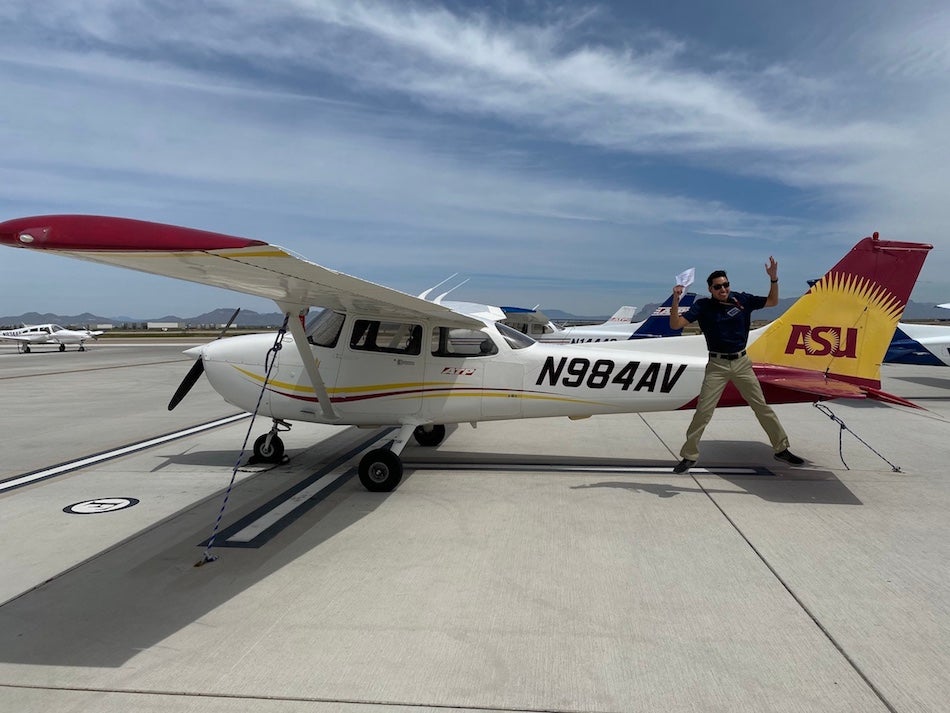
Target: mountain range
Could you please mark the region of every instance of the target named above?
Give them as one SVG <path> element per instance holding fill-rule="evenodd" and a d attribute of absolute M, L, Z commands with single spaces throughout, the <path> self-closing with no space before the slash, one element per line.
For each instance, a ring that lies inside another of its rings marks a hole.
<path fill-rule="evenodd" d="M 169 322 L 182 323 L 195 326 L 206 325 L 218 326 L 227 323 L 234 312 L 234 308 L 220 308 L 212 311 L 189 317 L 170 315 L 146 319 L 123 316 L 106 317 L 86 312 L 74 315 L 31 312 L 19 315 L 0 317 L 0 326 L 10 328 L 24 325 L 53 323 L 65 326 L 94 326 L 109 323 L 117 327 L 125 325 L 139 325 L 149 322 Z M 234 326 L 250 328 L 255 327 L 276 329 L 283 321 L 283 316 L 280 312 L 264 313 L 241 309 L 234 322 Z M 919 303 L 909 301 L 901 321 L 950 320 L 950 310 L 940 308 L 934 303 Z M 554 321 L 598 323 L 605 321 L 609 315 L 599 316 L 580 316 L 558 309 L 546 309 L 542 307 L 542 311 Z M 755 311 L 756 321 L 770 321 L 781 315 L 798 297 L 781 299 L 778 306 Z M 658 307 L 659 303 L 642 305 L 635 316 L 636 320 L 644 319 Z"/>

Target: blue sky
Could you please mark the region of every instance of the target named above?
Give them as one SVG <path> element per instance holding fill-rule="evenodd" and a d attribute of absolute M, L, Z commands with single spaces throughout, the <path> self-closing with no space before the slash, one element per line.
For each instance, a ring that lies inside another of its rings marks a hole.
<path fill-rule="evenodd" d="M 112 0 L 6 1 L 0 9 L 0 219 L 48 213 L 108 214 L 177 224 L 265 240 L 289 248 L 314 262 L 415 294 L 455 273 L 468 279 L 456 299 L 563 309 L 579 314 L 610 314 L 621 304 L 642 305 L 665 297 L 677 272 L 694 265 L 700 275 L 725 267 L 735 288 L 764 294 L 768 286 L 763 264 L 776 256 L 784 297 L 799 293 L 866 234 L 935 244 L 912 299 L 945 303 L 950 297 L 950 129 L 950 5 L 942 1 L 780 2 L 417 2 L 289 0 L 206 2 Z M 19 250 L 0 251 L 0 315 L 30 311 L 154 317 L 235 305 L 271 312 L 271 303 L 235 293 Z"/>

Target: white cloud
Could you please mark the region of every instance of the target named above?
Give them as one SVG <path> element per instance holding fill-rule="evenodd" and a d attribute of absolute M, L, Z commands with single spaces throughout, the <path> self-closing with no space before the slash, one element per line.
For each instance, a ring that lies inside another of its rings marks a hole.
<path fill-rule="evenodd" d="M 573 277 L 586 272 L 613 284 L 629 279 L 631 269 L 613 258 L 631 256 L 651 275 L 681 268 L 658 245 L 750 264 L 750 280 L 757 278 L 759 256 L 747 260 L 752 238 L 759 235 L 766 253 L 795 246 L 806 254 L 782 263 L 811 277 L 815 258 L 871 230 L 946 244 L 947 207 L 941 189 L 950 152 L 943 125 L 950 94 L 939 70 L 946 69 L 947 12 L 878 9 L 850 22 L 847 39 L 834 46 L 801 47 L 796 57 L 756 57 L 739 47 L 706 55 L 690 39 L 647 24 L 629 29 L 624 44 L 599 40 L 590 23 L 611 22 L 610 8 L 563 9 L 516 23 L 478 10 L 458 15 L 430 4 L 351 2 L 233 2 L 195 6 L 119 0 L 58 4 L 7 3 L 0 9 L 3 97 L 0 207 L 113 212 L 269 238 L 322 262 L 385 282 L 410 274 L 403 288 L 420 279 L 420 242 L 437 241 L 426 267 L 439 275 L 466 265 L 483 273 Z M 800 209 L 759 207 L 755 178 L 767 178 L 772 194 L 789 185 Z M 651 188 L 650 166 L 669 166 L 688 178 L 681 188 Z M 749 187 L 749 196 L 717 190 L 717 175 Z M 937 283 L 950 264 L 931 258 Z M 885 31 L 896 16 L 906 33 Z M 688 176 L 690 166 L 707 173 L 701 180 Z"/>

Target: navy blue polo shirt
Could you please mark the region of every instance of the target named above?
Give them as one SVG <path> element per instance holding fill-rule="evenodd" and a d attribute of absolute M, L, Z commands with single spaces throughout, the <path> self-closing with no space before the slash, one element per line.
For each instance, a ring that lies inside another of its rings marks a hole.
<path fill-rule="evenodd" d="M 751 311 L 765 307 L 766 297 L 753 295 L 742 292 L 731 292 L 728 302 L 723 303 L 713 298 L 699 298 L 681 316 L 691 323 L 698 320 L 700 328 L 705 338 L 709 351 L 720 353 L 736 353 L 745 349 L 751 324 Z"/>

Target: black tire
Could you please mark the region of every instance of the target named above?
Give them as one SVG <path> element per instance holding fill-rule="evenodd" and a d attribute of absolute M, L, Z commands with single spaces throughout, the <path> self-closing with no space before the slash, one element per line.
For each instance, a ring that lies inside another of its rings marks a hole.
<path fill-rule="evenodd" d="M 65 344 L 61 343 L 59 345 L 59 350 L 60 352 L 64 352 L 66 349 L 66 348 Z"/>
<path fill-rule="evenodd" d="M 253 451 L 255 458 L 259 461 L 278 463 L 282 461 L 284 454 L 284 445 L 279 436 L 275 435 L 271 438 L 269 449 L 266 447 L 267 433 L 257 438 L 254 443 Z"/>
<path fill-rule="evenodd" d="M 23 347 L 23 353 L 31 353 L 31 351 L 30 346 L 25 344 Z"/>
<path fill-rule="evenodd" d="M 360 481 L 367 490 L 373 492 L 390 492 L 398 485 L 401 480 L 403 472 L 402 462 L 398 456 L 388 449 L 375 449 L 366 454 L 361 460 L 358 468 Z"/>
<path fill-rule="evenodd" d="M 446 433 L 446 427 L 440 423 L 429 427 L 419 426 L 413 431 L 413 436 L 419 445 L 426 447 L 432 447 L 437 446 L 444 440 Z"/>

